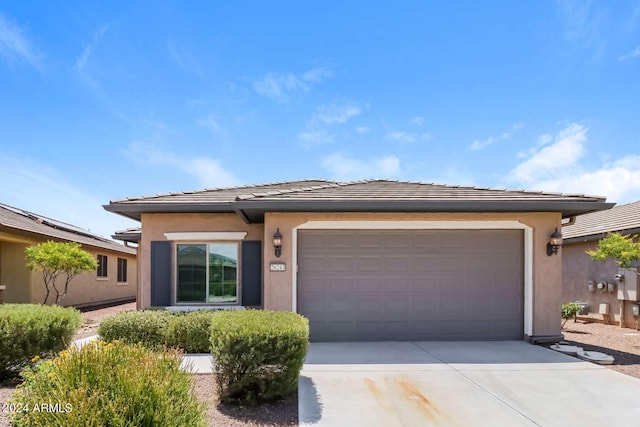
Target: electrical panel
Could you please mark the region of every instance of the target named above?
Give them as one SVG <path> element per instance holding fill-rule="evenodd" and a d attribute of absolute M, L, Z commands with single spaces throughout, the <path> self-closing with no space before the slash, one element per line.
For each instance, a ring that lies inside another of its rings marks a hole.
<path fill-rule="evenodd" d="M 617 300 L 638 301 L 640 294 L 638 287 L 639 282 L 638 277 L 635 271 L 628 269 L 619 269 L 618 274 L 615 278 L 617 283 Z"/>

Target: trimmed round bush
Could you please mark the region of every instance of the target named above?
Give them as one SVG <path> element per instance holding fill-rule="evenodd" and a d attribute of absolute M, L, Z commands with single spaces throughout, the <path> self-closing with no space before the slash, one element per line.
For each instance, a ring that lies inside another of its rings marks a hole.
<path fill-rule="evenodd" d="M 216 377 L 219 397 L 222 402 L 254 404 L 258 402 L 284 398 L 296 390 L 299 376 L 308 347 L 309 328 L 307 319 L 295 313 L 282 311 L 245 310 L 221 312 L 213 317 L 211 327 L 211 352 L 215 361 L 214 372 Z"/>
<path fill-rule="evenodd" d="M 172 313 L 162 310 L 142 310 L 140 311 L 131 311 L 119 313 L 102 320 L 98 328 L 98 333 L 104 341 L 122 340 L 129 343 L 140 343 L 150 348 L 160 347 L 165 345 L 166 337 L 166 332 Z"/>
<path fill-rule="evenodd" d="M 180 368 L 182 357 L 180 353 L 173 350 L 156 352 L 139 344 L 131 345 L 118 341 L 107 343 L 101 341 L 93 345 L 86 345 L 80 349 L 73 348 L 62 352 L 54 359 L 38 363 L 34 368 L 27 368 L 23 373 L 24 381 L 9 402 L 29 411 L 12 413 L 13 423 L 18 426 L 34 425 L 80 427 L 121 426 L 156 426 L 165 427 L 204 426 L 204 406 L 198 402 L 193 392 L 190 374 Z M 41 406 L 37 412 L 34 405 L 48 405 L 45 411 Z"/>
<path fill-rule="evenodd" d="M 68 346 L 81 323 L 80 312 L 76 309 L 57 306 L 49 306 L 34 304 L 2 304 L 0 308 L 0 378 L 14 375 L 35 356 L 43 356 L 48 353 L 60 351 Z"/>

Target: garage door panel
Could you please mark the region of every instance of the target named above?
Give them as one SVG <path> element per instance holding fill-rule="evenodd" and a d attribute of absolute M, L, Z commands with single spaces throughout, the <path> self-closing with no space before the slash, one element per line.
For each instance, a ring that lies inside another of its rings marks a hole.
<path fill-rule="evenodd" d="M 322 341 L 344 340 L 521 339 L 523 330 L 523 233 L 517 230 L 414 230 L 410 232 L 385 230 L 323 230 L 319 231 L 301 231 L 298 236 L 298 311 L 309 318 L 311 339 Z"/>
<path fill-rule="evenodd" d="M 411 260 L 408 256 L 404 255 L 388 255 L 383 258 L 384 268 L 386 271 L 399 272 L 406 272 L 410 270 L 412 266 Z"/>
<path fill-rule="evenodd" d="M 383 270 L 383 257 L 380 255 L 373 255 L 369 256 L 358 256 L 356 261 L 357 271 L 360 272 L 366 272 L 379 271 Z"/>

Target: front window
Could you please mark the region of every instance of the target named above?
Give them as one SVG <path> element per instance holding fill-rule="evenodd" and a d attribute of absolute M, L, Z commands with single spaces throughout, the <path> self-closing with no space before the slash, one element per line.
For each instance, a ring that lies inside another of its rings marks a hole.
<path fill-rule="evenodd" d="M 106 255 L 97 255 L 97 265 L 98 263 L 97 272 L 97 277 L 104 278 L 108 277 L 108 270 L 107 261 L 108 259 Z"/>
<path fill-rule="evenodd" d="M 238 266 L 238 243 L 211 243 L 207 244 L 177 244 L 177 303 L 237 303 L 238 276 L 237 272 Z"/>

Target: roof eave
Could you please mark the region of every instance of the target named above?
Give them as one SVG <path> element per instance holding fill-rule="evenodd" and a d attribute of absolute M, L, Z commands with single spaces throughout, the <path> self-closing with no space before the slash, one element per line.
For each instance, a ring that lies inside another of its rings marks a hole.
<path fill-rule="evenodd" d="M 616 204 L 602 201 L 521 201 L 484 201 L 480 200 L 466 201 L 418 200 L 321 200 L 248 200 L 234 202 L 234 208 L 246 211 L 273 211 L 346 212 L 350 211 L 395 212 L 401 211 L 420 212 L 561 212 L 563 217 L 568 217 L 608 209 Z"/>
<path fill-rule="evenodd" d="M 607 203 L 600 200 L 566 201 L 553 200 L 549 201 L 541 200 L 530 201 L 516 200 L 467 200 L 463 201 L 443 200 L 272 200 L 253 199 L 230 202 L 200 203 L 151 202 L 111 203 L 102 207 L 106 210 L 140 221 L 142 213 L 242 213 L 243 219 L 253 222 L 261 222 L 265 212 L 430 212 L 561 212 L 563 218 L 608 209 L 614 206 L 614 203 Z"/>
<path fill-rule="evenodd" d="M 230 202 L 200 203 L 153 202 L 140 202 L 124 203 L 112 202 L 102 207 L 106 210 L 118 214 L 128 218 L 140 221 L 142 213 L 207 213 L 211 212 L 220 213 L 235 213 Z"/>

